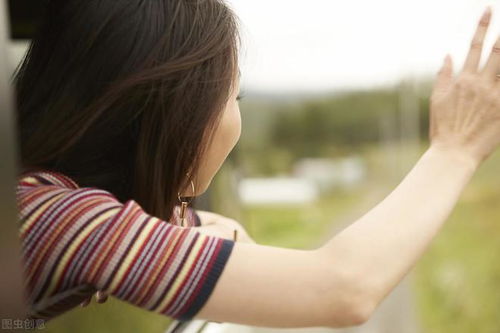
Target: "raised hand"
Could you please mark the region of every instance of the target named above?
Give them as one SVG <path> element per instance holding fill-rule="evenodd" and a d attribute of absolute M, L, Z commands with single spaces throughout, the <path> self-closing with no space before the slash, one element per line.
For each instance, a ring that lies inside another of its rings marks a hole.
<path fill-rule="evenodd" d="M 491 8 L 488 7 L 482 15 L 471 43 L 469 52 L 461 72 L 454 78 L 451 56 L 447 55 L 437 78 L 431 98 L 430 115 L 430 134 L 431 146 L 461 151 L 474 161 L 480 163 L 493 153 L 500 143 L 500 81 L 497 76 L 500 64 L 500 38 L 497 39 L 485 66 L 480 70 L 479 65 L 484 41 L 491 19 Z"/>

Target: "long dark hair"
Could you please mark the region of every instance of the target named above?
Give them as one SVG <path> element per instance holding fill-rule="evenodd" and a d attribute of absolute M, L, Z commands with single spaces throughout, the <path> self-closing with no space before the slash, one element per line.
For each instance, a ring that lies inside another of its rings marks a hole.
<path fill-rule="evenodd" d="M 15 74 L 22 169 L 42 168 L 60 172 L 72 178 L 81 186 L 97 187 L 109 191 L 122 201 L 134 199 L 149 213 L 164 219 L 170 219 L 180 189 L 189 188 L 190 180 L 185 174 L 195 175 L 200 165 L 200 157 L 204 154 L 233 88 L 238 74 L 238 49 L 240 44 L 237 19 L 232 10 L 221 0 L 49 0 L 44 20 L 31 44 L 26 56 Z"/>

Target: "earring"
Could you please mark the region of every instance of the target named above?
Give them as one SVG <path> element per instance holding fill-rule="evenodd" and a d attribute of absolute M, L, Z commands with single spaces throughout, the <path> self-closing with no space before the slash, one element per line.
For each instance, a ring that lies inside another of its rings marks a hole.
<path fill-rule="evenodd" d="M 186 214 L 187 208 L 189 204 L 193 199 L 195 195 L 195 186 L 193 181 L 191 180 L 189 181 L 191 182 L 192 194 L 191 199 L 188 201 L 184 201 L 182 200 L 179 192 L 178 193 L 178 200 L 179 200 L 181 204 L 180 217 L 181 222 L 181 226 L 185 227 L 186 218 Z"/>

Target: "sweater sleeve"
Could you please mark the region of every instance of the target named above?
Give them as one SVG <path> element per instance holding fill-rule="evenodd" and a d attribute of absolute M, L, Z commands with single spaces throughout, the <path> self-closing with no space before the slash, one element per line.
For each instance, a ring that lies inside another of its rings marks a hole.
<path fill-rule="evenodd" d="M 73 191 L 46 191 L 40 205 L 31 207 L 23 222 L 21 235 L 23 240 L 25 266 L 30 294 L 30 299 L 37 317 L 50 317 L 50 313 L 70 304 L 75 305 L 95 290 L 102 290 L 120 299 L 142 308 L 181 320 L 191 320 L 207 301 L 221 274 L 234 246 L 234 241 L 202 234 L 192 227 L 182 227 L 149 215 L 133 200 L 122 203 L 106 191 L 90 188 L 81 188 Z"/>

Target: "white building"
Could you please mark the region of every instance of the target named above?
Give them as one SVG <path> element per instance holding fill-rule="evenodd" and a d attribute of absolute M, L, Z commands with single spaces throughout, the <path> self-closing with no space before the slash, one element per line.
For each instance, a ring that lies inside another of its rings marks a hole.
<path fill-rule="evenodd" d="M 238 187 L 238 190 L 241 201 L 245 204 L 303 204 L 313 202 L 318 198 L 319 194 L 318 188 L 314 182 L 307 179 L 284 177 L 277 177 L 275 178 L 250 178 L 241 180 Z"/>
<path fill-rule="evenodd" d="M 321 191 L 327 190 L 333 188 L 349 188 L 362 182 L 366 177 L 366 166 L 364 161 L 361 157 L 355 156 L 350 156 L 350 157 L 334 159 L 330 158 L 306 158 L 301 160 L 294 165 L 293 175 L 298 178 L 305 179 L 314 183 L 318 186 Z"/>

